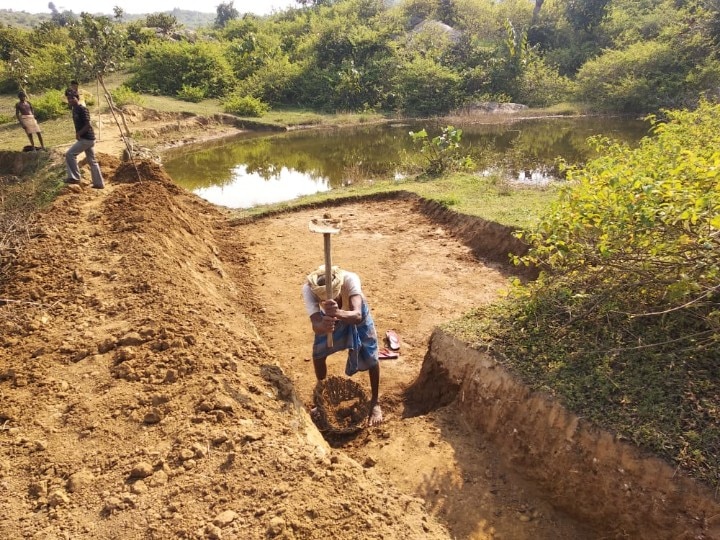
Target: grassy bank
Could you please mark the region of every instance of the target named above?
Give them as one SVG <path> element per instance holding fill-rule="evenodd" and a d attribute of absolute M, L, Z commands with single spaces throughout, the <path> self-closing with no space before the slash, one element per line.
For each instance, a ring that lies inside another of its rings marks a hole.
<path fill-rule="evenodd" d="M 414 179 L 396 180 L 388 179 L 334 189 L 328 192 L 306 196 L 290 201 L 245 209 L 233 210 L 233 214 L 239 218 L 255 216 L 308 204 L 399 190 L 409 191 L 439 203 L 455 212 L 478 217 L 514 228 L 532 227 L 556 196 L 556 189 L 552 187 L 538 188 L 511 186 L 501 177 L 481 177 L 477 175 L 464 173 L 454 173 L 438 179 L 430 180 L 420 180 Z"/>

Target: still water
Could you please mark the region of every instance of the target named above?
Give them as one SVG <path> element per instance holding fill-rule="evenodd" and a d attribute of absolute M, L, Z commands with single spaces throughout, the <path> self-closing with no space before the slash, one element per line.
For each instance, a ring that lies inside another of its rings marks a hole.
<path fill-rule="evenodd" d="M 444 124 L 425 123 L 421 124 L 389 124 L 337 129 L 308 130 L 272 135 L 254 133 L 178 151 L 165 157 L 164 168 L 178 184 L 215 204 L 232 208 L 244 208 L 286 201 L 299 197 L 377 178 L 402 178 L 408 160 L 420 150 L 407 133 L 425 128 L 430 138 L 439 135 Z M 648 133 L 649 124 L 641 120 L 587 117 L 522 120 L 508 124 L 483 124 L 461 125 L 463 154 L 470 154 L 478 165 L 477 173 L 500 172 L 513 181 L 541 184 L 555 180 L 558 158 L 570 164 L 581 164 L 594 156 L 587 140 L 590 136 L 601 135 L 633 145 Z"/>

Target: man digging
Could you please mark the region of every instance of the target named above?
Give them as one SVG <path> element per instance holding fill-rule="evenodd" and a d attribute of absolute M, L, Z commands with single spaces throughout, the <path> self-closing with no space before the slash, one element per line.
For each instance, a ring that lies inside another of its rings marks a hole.
<path fill-rule="evenodd" d="M 361 289 L 361 283 L 358 275 L 341 269 L 336 266 L 332 267 L 332 299 L 327 299 L 324 266 L 320 266 L 317 270 L 309 274 L 302 288 L 302 294 L 315 336 L 312 355 L 315 374 L 319 381 L 324 380 L 327 374 L 326 356 L 347 348 L 348 354 L 345 370 L 346 375 L 351 376 L 360 371 L 368 371 L 371 389 L 371 397 L 368 423 L 371 427 L 380 424 L 383 420 L 381 408 L 378 403 L 380 371 L 378 352 L 378 337 L 369 307 Z M 328 342 L 328 334 L 332 335 L 331 346 Z"/>

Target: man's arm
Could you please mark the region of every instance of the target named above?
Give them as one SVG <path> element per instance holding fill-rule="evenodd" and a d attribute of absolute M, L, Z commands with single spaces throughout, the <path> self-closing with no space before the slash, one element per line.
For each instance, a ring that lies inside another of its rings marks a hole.
<path fill-rule="evenodd" d="M 313 331 L 316 335 L 323 335 L 334 331 L 335 322 L 335 318 L 323 314 L 319 312 L 311 314 L 310 318 Z"/>
<path fill-rule="evenodd" d="M 358 294 L 350 296 L 350 310 L 345 310 L 339 309 L 335 300 L 328 300 L 323 303 L 323 311 L 329 316 L 349 324 L 359 324 L 362 320 L 362 296 Z"/>

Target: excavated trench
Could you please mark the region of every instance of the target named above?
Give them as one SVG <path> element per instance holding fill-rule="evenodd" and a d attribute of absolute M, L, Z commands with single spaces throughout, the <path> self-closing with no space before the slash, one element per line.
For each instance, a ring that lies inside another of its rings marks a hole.
<path fill-rule="evenodd" d="M 537 485 L 554 507 L 598 531 L 597 538 L 677 539 L 720 539 L 720 507 L 714 495 L 704 486 L 679 474 L 665 461 L 650 455 L 579 418 L 547 395 L 531 391 L 488 354 L 473 349 L 436 328 L 432 333 L 419 373 L 404 393 L 403 418 L 410 419 L 454 407 L 466 427 L 493 446 L 505 465 Z M 375 198 L 380 203 L 393 199 L 413 201 L 416 210 L 440 225 L 465 244 L 478 259 L 504 264 L 508 253 L 522 253 L 524 247 L 507 227 L 450 212 L 439 204 L 422 200 L 411 194 L 401 193 Z M 20 174 L 36 157 L 14 153 L 11 157 L 2 155 L 11 174 Z M 533 278 L 533 271 L 527 268 L 523 277 Z M 297 363 L 291 356 L 283 366 L 288 373 L 287 362 Z M 268 245 L 258 245 L 258 250 L 267 250 Z"/>
<path fill-rule="evenodd" d="M 471 348 L 440 330 L 433 332 L 420 374 L 407 391 L 408 414 L 423 414 L 450 404 L 456 405 L 465 423 L 495 445 L 506 464 L 539 486 L 553 502 L 554 506 L 595 529 L 601 538 L 671 539 L 688 538 L 720 538 L 720 505 L 709 490 L 691 479 L 683 477 L 665 461 L 644 453 L 637 448 L 588 423 L 545 394 L 532 392 L 488 354 Z"/>
<path fill-rule="evenodd" d="M 556 507 L 601 532 L 601 536 L 656 539 L 661 538 L 720 538 L 720 506 L 715 496 L 705 486 L 681 475 L 665 461 L 650 455 L 602 430 L 570 412 L 548 395 L 531 391 L 488 353 L 475 350 L 437 328 L 432 334 L 420 373 L 406 393 L 408 414 L 423 414 L 451 404 L 456 405 L 466 423 L 499 448 L 507 465 L 520 472 L 547 493 Z M 491 223 L 453 216 L 430 204 L 426 210 L 433 218 L 451 228 L 480 258 L 506 262 L 508 252 L 521 253 L 523 248 L 507 229 Z M 533 269 L 526 269 L 525 276 L 534 277 Z"/>
<path fill-rule="evenodd" d="M 577 417 L 547 395 L 532 392 L 490 356 L 467 346 L 435 327 L 430 338 L 414 336 L 416 344 L 423 342 L 424 349 L 415 351 L 419 361 L 406 375 L 405 391 L 396 396 L 402 423 L 452 410 L 450 424 L 456 421 L 468 429 L 459 444 L 468 447 L 465 455 L 474 454 L 469 440 L 475 438 L 492 446 L 491 457 L 500 456 L 506 470 L 523 476 L 555 510 L 592 532 L 581 536 L 553 536 L 549 526 L 540 538 L 720 538 L 720 506 L 706 487 L 682 476 L 663 460 L 654 457 Z M 347 200 L 340 205 L 307 207 L 266 216 L 259 221 L 241 219 L 233 225 L 259 228 L 263 245 L 253 250 L 250 258 L 264 258 L 264 264 L 277 259 L 267 253 L 277 248 L 290 263 L 284 271 L 295 272 L 308 266 L 298 262 L 312 246 L 292 251 L 285 237 L 290 229 L 302 227 L 311 210 L 349 216 L 357 228 L 347 232 L 349 245 L 359 240 L 372 243 L 372 249 L 398 234 L 418 234 L 420 223 L 395 224 L 386 231 L 376 222 L 363 222 L 361 215 L 375 212 L 374 206 L 402 205 L 408 223 L 416 213 L 430 220 L 430 229 L 439 226 L 455 241 L 461 242 L 476 259 L 498 267 L 504 264 L 505 275 L 519 270 L 507 268 L 508 253 L 521 254 L 526 249 L 509 228 L 477 218 L 459 215 L 436 203 L 403 192 Z M 421 463 L 413 470 L 425 443 L 434 452 L 448 433 L 436 431 L 436 440 L 423 441 L 424 424 L 392 425 L 392 418 L 386 431 L 375 432 L 345 443 L 345 450 L 354 457 L 382 466 L 390 479 L 404 484 L 433 506 L 438 489 L 405 480 L 409 474 L 420 474 Z M 393 303 L 404 307 L 415 302 L 408 288 L 417 290 L 425 285 L 402 281 L 402 267 L 390 275 L 371 261 L 361 272 L 364 277 L 376 273 L 378 283 L 394 279 L 392 288 L 407 291 L 396 301 L 374 314 L 376 321 L 392 317 Z M 303 348 L 282 365 L 290 375 L 300 396 L 310 394 L 314 382 L 307 365 L 296 361 Z M 275 343 L 270 336 L 270 347 L 287 355 L 288 341 L 305 343 L 304 325 L 296 335 L 285 335 Z M 418 322 L 443 303 L 434 297 L 435 304 L 416 305 Z M 466 531 L 457 538 L 494 538 L 492 531 L 477 535 Z M 464 519 L 460 502 L 454 516 L 446 515 L 447 522 Z M 536 277 L 533 268 L 520 271 L 527 280 Z M 444 277 L 443 270 L 427 280 L 427 286 Z M 419 264 L 408 260 L 416 254 L 409 253 L 396 264 Z M 288 320 L 293 310 L 278 314 L 278 320 Z M 438 233 L 441 247 L 449 244 L 447 237 Z M 294 293 L 292 289 L 278 291 L 283 298 Z M 350 252 L 345 257 L 360 262 L 356 253 Z M 500 536 L 516 538 L 533 538 L 523 530 L 523 536 Z M 405 328 L 421 327 L 408 320 Z M 377 260 L 389 260 L 378 251 Z M 448 314 L 435 313 L 436 321 Z M 452 495 L 448 495 L 442 504 L 447 505 Z M 433 328 L 425 321 L 422 328 Z M 437 237 L 424 242 L 435 243 Z"/>

